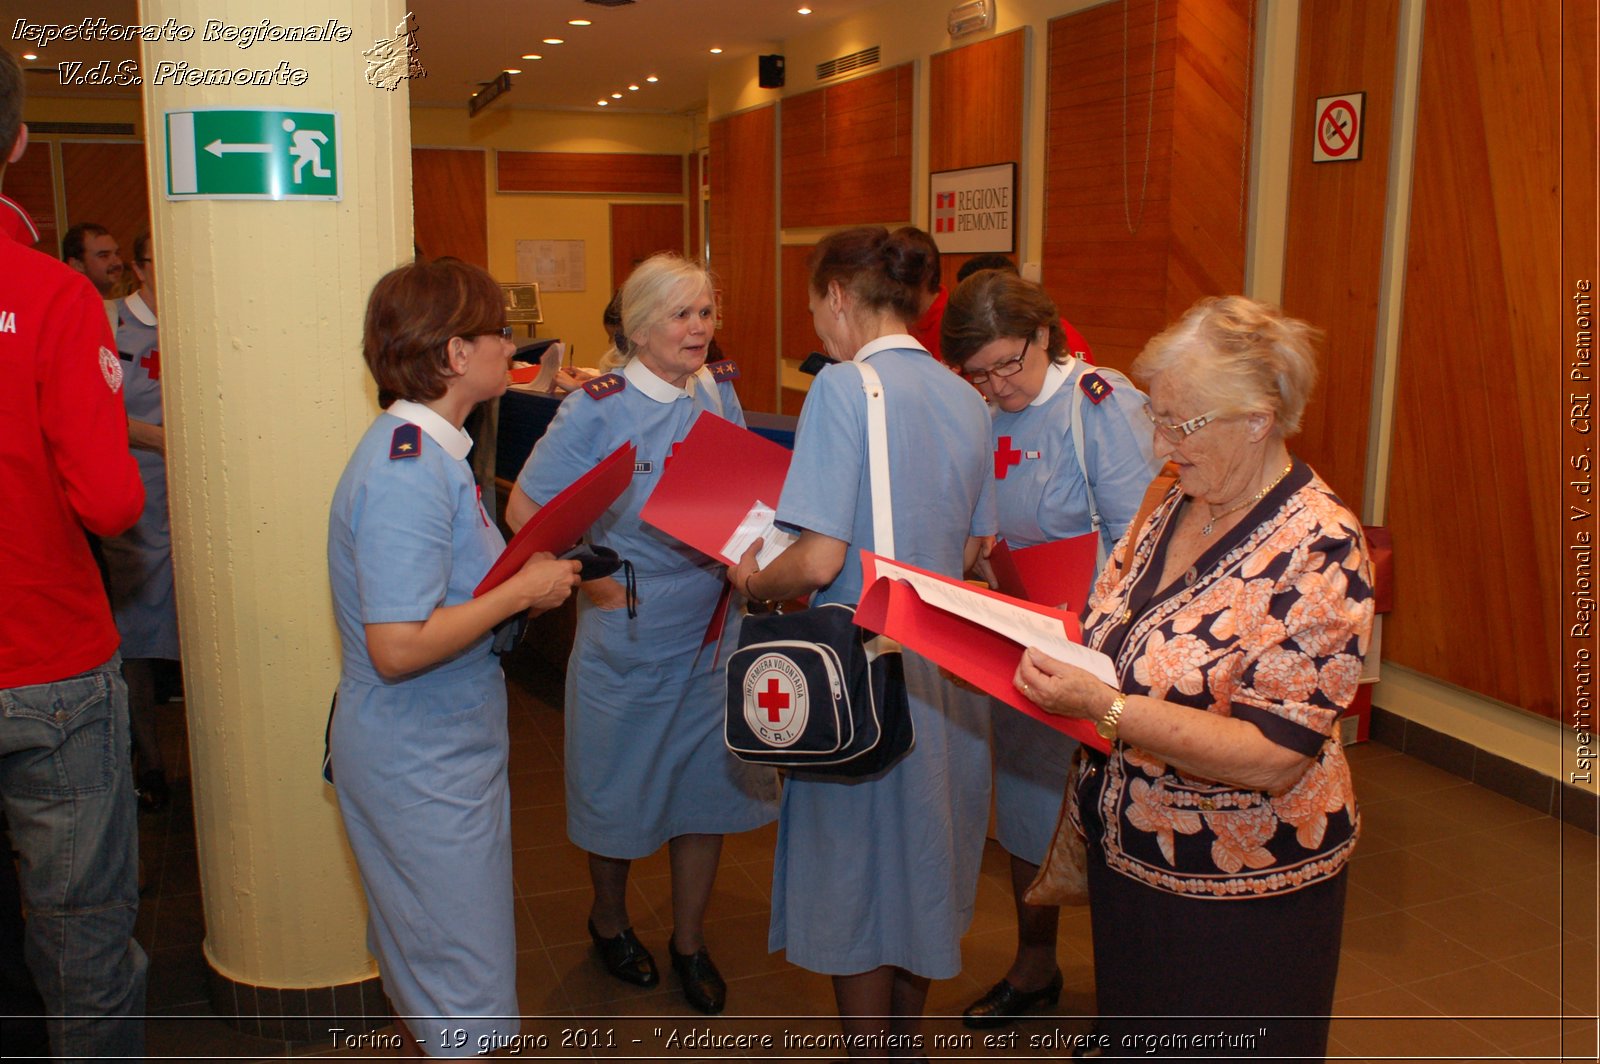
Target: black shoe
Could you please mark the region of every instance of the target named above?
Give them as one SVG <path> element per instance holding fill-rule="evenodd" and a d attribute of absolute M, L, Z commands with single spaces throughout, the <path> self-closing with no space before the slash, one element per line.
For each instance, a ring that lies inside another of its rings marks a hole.
<path fill-rule="evenodd" d="M 725 1006 L 727 989 L 726 984 L 704 946 L 691 955 L 679 954 L 669 937 L 668 946 L 672 967 L 681 982 L 685 998 L 692 1007 L 709 1015 L 721 1014 Z"/>
<path fill-rule="evenodd" d="M 1053 978 L 1042 988 L 1032 991 L 1019 991 L 1004 978 L 963 1012 L 963 1022 L 968 1028 L 981 1029 L 1004 1026 L 1012 1022 L 1026 1012 L 1040 1006 L 1053 1007 L 1058 1003 L 1064 982 L 1062 974 L 1058 969 Z"/>
<path fill-rule="evenodd" d="M 139 774 L 136 789 L 139 805 L 144 811 L 158 812 L 167 806 L 170 794 L 164 770 L 146 770 Z"/>
<path fill-rule="evenodd" d="M 654 987 L 659 981 L 659 974 L 654 960 L 630 927 L 611 938 L 603 938 L 597 931 L 591 919 L 588 923 L 588 931 L 592 938 L 606 970 L 617 979 L 641 987 Z"/>

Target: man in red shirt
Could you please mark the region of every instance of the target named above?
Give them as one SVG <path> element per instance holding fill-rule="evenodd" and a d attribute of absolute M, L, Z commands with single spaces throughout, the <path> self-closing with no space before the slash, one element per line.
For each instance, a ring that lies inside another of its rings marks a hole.
<path fill-rule="evenodd" d="M 13 844 L 21 852 L 21 884 L 28 921 L 25 956 L 45 1003 L 52 1053 L 69 1058 L 142 1057 L 147 957 L 131 935 L 137 911 L 137 822 L 129 749 L 127 693 L 120 675 L 117 630 L 83 530 L 109 537 L 130 527 L 140 516 L 145 492 L 128 447 L 120 362 L 100 298 L 85 276 L 21 243 L 37 238 L 27 217 L 8 200 L 0 207 L 0 390 L 0 657 L 0 793 Z M 22 73 L 14 57 L 0 48 L 0 177 L 26 146 L 27 132 L 21 121 Z"/>

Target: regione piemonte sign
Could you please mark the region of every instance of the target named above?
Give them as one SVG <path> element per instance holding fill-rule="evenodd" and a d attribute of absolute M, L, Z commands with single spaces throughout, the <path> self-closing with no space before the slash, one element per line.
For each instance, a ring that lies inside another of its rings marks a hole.
<path fill-rule="evenodd" d="M 166 194 L 169 199 L 298 199 L 339 200 L 341 192 L 341 146 L 337 111 L 291 111 L 266 108 L 199 108 L 164 112 Z"/>
<path fill-rule="evenodd" d="M 930 222 L 928 229 L 942 253 L 1015 252 L 1015 163 L 1004 163 L 982 167 L 936 172 L 930 175 Z"/>

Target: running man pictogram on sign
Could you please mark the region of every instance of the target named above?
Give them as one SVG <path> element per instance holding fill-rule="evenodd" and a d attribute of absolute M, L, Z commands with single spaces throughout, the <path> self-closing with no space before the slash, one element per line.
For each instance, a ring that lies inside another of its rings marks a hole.
<path fill-rule="evenodd" d="M 1365 92 L 1317 98 L 1313 150 L 1313 162 L 1348 161 L 1359 160 L 1361 156 L 1362 128 Z"/>

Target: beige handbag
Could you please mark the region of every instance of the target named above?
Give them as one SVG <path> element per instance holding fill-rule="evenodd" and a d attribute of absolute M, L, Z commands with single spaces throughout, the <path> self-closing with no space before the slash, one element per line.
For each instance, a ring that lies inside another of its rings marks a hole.
<path fill-rule="evenodd" d="M 1074 798 L 1078 783 L 1080 758 L 1074 757 L 1066 782 L 1064 797 L 1051 844 L 1037 875 L 1024 892 L 1024 900 L 1029 904 L 1039 906 L 1083 905 L 1088 903 L 1088 891 L 1085 840 L 1073 824 L 1069 815 L 1069 807 Z"/>

